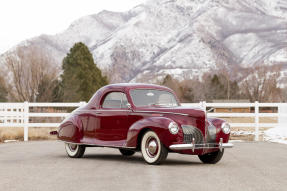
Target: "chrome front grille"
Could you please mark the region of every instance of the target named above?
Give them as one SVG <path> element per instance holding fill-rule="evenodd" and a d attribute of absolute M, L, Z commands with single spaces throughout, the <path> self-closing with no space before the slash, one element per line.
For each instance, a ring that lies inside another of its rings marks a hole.
<path fill-rule="evenodd" d="M 201 131 L 197 128 L 193 126 L 189 125 L 182 125 L 182 127 L 184 138 L 184 143 L 191 143 L 193 138 L 195 139 L 195 144 L 202 144 L 203 142 L 203 136 Z"/>
<path fill-rule="evenodd" d="M 214 143 L 216 139 L 216 127 L 211 123 L 213 122 L 208 122 L 208 126 L 206 128 L 207 132 L 206 137 L 206 142 L 210 143 Z"/>

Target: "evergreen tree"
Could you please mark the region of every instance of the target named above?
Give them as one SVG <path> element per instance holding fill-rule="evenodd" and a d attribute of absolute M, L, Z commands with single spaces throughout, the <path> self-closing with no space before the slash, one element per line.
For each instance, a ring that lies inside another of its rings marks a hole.
<path fill-rule="evenodd" d="M 230 98 L 233 99 L 241 99 L 239 98 L 243 99 L 243 96 L 240 95 L 240 89 L 238 85 L 237 81 L 232 81 L 230 85 Z"/>
<path fill-rule="evenodd" d="M 101 87 L 108 84 L 107 78 L 102 75 L 101 71 L 94 62 L 92 55 L 89 50 L 87 46 L 80 42 L 74 45 L 70 50 L 70 51 L 64 59 L 62 64 L 63 74 L 61 75 L 62 81 L 60 86 L 62 89 L 63 101 L 69 102 L 84 101 L 88 101 L 93 94 Z M 56 87 L 59 88 L 59 86 Z"/>
<path fill-rule="evenodd" d="M 215 99 L 225 99 L 226 92 L 225 92 L 223 83 L 221 81 L 219 76 L 215 74 L 210 78 L 209 78 L 207 94 L 207 100 L 209 100 L 211 101 Z"/>
<path fill-rule="evenodd" d="M 173 79 L 171 75 L 167 74 L 164 78 L 162 82 L 159 84 L 165 86 L 173 90 L 177 96 L 180 100 L 181 102 L 182 100 L 182 96 L 183 98 L 181 87 L 180 89 L 179 82 L 175 79 Z"/>
<path fill-rule="evenodd" d="M 63 91 L 64 87 L 63 89 L 63 84 L 61 80 L 56 80 L 55 82 L 55 86 L 52 93 L 52 102 L 63 102 L 64 95 Z"/>
<path fill-rule="evenodd" d="M 36 98 L 36 102 L 55 102 L 56 100 L 55 96 L 54 94 L 58 84 L 58 80 L 52 80 L 48 77 L 44 76 L 40 82 L 38 88 L 38 93 Z"/>
<path fill-rule="evenodd" d="M 206 95 L 206 99 L 209 101 L 221 99 L 226 100 L 228 99 L 228 90 L 229 92 L 229 99 L 239 99 L 241 98 L 240 91 L 237 81 L 232 81 L 220 74 L 215 74 L 211 76 L 211 75 L 208 76 L 206 82 L 205 80 L 205 84 L 207 84 Z M 229 88 L 228 86 L 229 83 Z"/>

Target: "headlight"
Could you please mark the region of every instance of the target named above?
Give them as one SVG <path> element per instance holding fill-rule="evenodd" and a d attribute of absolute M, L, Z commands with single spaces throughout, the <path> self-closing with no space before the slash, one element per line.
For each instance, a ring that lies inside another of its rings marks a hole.
<path fill-rule="evenodd" d="M 171 134 L 177 134 L 179 130 L 179 128 L 177 124 L 175 122 L 171 122 L 168 127 Z"/>
<path fill-rule="evenodd" d="M 230 132 L 230 126 L 227 122 L 223 122 L 225 123 L 222 123 L 221 127 L 222 131 L 226 134 L 229 134 Z"/>

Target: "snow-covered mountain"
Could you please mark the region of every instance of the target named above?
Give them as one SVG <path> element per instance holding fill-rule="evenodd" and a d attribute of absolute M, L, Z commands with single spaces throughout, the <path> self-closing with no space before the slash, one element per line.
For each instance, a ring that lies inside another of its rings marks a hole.
<path fill-rule="evenodd" d="M 26 41 L 17 46 L 28 46 L 32 44 L 36 44 L 53 56 L 60 65 L 63 58 L 75 42 L 84 42 L 92 52 L 97 65 L 108 74 L 112 82 L 134 82 L 151 81 L 169 74 L 179 78 L 199 75 L 206 71 L 214 70 L 220 63 L 229 67 L 231 71 L 235 68 L 244 68 L 272 61 L 272 63 L 287 63 L 287 0 L 151 0 L 134 8 L 129 11 L 121 13 L 106 11 L 84 17 L 72 23 L 66 31 L 55 35 L 42 35 Z M 13 49 L 0 57 L 4 58 L 8 53 L 13 53 Z"/>

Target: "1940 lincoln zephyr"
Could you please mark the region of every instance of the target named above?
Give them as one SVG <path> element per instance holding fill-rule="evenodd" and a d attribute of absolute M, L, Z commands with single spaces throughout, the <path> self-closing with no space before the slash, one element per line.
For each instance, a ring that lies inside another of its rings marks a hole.
<path fill-rule="evenodd" d="M 64 141 L 66 151 L 69 157 L 76 158 L 83 157 L 86 147 L 109 147 L 119 149 L 120 153 L 125 156 L 131 156 L 137 151 L 141 151 L 144 160 L 149 164 L 158 164 L 162 162 L 166 159 L 169 152 L 173 152 L 192 155 L 198 155 L 199 159 L 204 163 L 216 163 L 223 157 L 224 149 L 234 146 L 228 142 L 230 134 L 230 127 L 228 123 L 220 119 L 211 118 L 207 118 L 205 111 L 195 108 L 182 107 L 179 102 L 173 91 L 169 88 L 156 85 L 144 84 L 113 84 L 100 88 L 94 95 L 86 105 L 75 110 L 62 122 L 57 131 L 50 133 L 57 134 L 59 140 Z"/>

